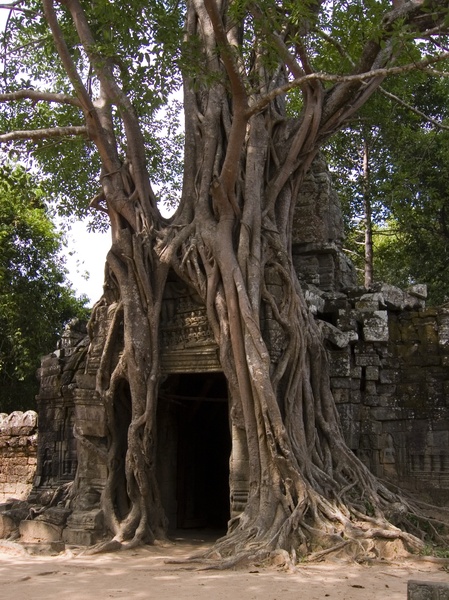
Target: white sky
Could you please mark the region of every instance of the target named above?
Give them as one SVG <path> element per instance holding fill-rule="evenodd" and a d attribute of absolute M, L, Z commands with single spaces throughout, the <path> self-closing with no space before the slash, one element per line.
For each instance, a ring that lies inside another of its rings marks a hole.
<path fill-rule="evenodd" d="M 77 295 L 86 294 L 90 300 L 89 306 L 93 304 L 101 297 L 104 278 L 104 267 L 107 253 L 111 244 L 111 238 L 110 233 L 88 232 L 86 222 L 77 222 L 71 226 L 71 230 L 67 235 L 67 247 L 64 253 L 66 260 L 66 265 L 69 271 L 68 278 L 71 282 L 77 294 Z"/>

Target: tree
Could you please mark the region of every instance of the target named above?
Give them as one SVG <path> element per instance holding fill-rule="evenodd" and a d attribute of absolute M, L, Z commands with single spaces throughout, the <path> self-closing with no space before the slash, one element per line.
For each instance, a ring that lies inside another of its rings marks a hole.
<path fill-rule="evenodd" d="M 327 156 L 334 172 L 345 215 L 346 243 L 359 270 L 365 274 L 365 286 L 369 287 L 374 280 L 367 275 L 367 268 L 375 271 L 375 279 L 404 287 L 414 283 L 428 283 L 430 303 L 442 303 L 448 294 L 446 271 L 447 258 L 445 225 L 447 144 L 449 139 L 447 121 L 447 97 L 449 92 L 446 79 L 427 81 L 422 73 L 415 73 L 405 81 L 388 81 L 382 88 L 382 93 L 370 99 L 354 121 L 350 123 L 328 143 Z M 369 210 L 373 213 L 371 227 L 366 226 Z M 365 259 L 371 248 L 371 261 Z"/>
<path fill-rule="evenodd" d="M 346 245 L 346 251 L 350 252 L 356 269 L 363 275 L 363 283 L 366 288 L 371 287 L 374 281 L 373 223 L 379 222 L 386 210 L 381 204 L 378 197 L 380 190 L 376 185 L 379 169 L 384 165 L 379 165 L 379 160 L 384 159 L 384 152 L 382 152 L 378 119 L 373 116 L 369 120 L 360 115 L 342 131 L 337 134 L 330 142 L 327 151 L 329 162 L 335 174 L 336 186 L 339 192 L 344 214 Z"/>
<path fill-rule="evenodd" d="M 403 267 L 396 271 L 397 282 L 402 284 L 426 282 L 429 288 L 429 302 L 435 304 L 447 301 L 449 294 L 447 266 L 449 234 L 447 218 L 448 207 L 447 190 L 449 173 L 447 167 L 449 152 L 449 132 L 447 126 L 437 127 L 418 115 L 412 115 L 406 119 L 401 115 L 403 124 L 392 147 L 392 164 L 390 177 L 384 181 L 381 189 L 391 216 L 385 238 L 377 251 L 379 274 L 392 278 L 393 274 L 388 266 L 390 257 L 394 260 L 401 258 L 391 242 L 395 235 L 400 241 L 402 258 L 397 265 Z M 415 104 L 434 119 L 447 120 L 447 82 L 439 85 L 420 86 L 416 89 Z"/>
<path fill-rule="evenodd" d="M 377 2 L 358 3 L 272 2 L 251 3 L 190 0 L 184 5 L 133 0 L 124 14 L 116 3 L 100 0 L 92 2 L 43 0 L 28 3 L 12 22 L 7 71 L 16 75 L 0 98 L 10 119 L 1 141 L 54 139 L 58 136 L 85 135 L 94 147 L 101 163 L 100 190 L 93 204 L 108 214 L 112 230 L 112 246 L 107 258 L 107 301 L 112 317 L 97 380 L 97 391 L 109 415 L 110 438 L 105 458 L 110 474 L 101 500 L 108 527 L 116 541 L 134 544 L 165 536 L 165 520 L 155 472 L 156 408 L 160 382 L 159 323 L 163 292 L 169 268 L 202 299 L 220 354 L 220 361 L 229 386 L 230 414 L 236 428 L 245 431 L 250 463 L 248 503 L 216 548 L 223 554 L 239 556 L 282 548 L 302 556 L 315 550 L 352 545 L 362 553 L 378 539 L 400 539 L 409 547 L 419 547 L 418 538 L 390 523 L 389 514 L 399 499 L 374 478 L 345 445 L 330 389 L 326 355 L 293 269 L 290 248 L 292 213 L 299 188 L 319 148 L 365 103 L 388 74 L 431 65 L 448 57 L 438 46 L 446 30 L 447 1 L 409 2 L 393 10 Z M 165 95 L 175 74 L 182 73 L 185 117 L 185 146 L 182 193 L 176 215 L 168 221 L 160 215 L 148 171 L 145 121 Z M 125 490 L 114 472 L 117 424 L 113 406 L 123 399 L 123 387 L 129 387 L 131 418 L 127 436 L 126 487 L 129 510 L 124 516 L 116 511 L 116 497 Z M 261 328 L 261 315 L 270 311 L 278 325 L 283 341 L 280 357 L 271 356 Z M 20 57 L 20 72 L 30 67 L 32 81 L 17 81 L 17 47 L 32 44 L 39 35 L 39 63 Z M 286 93 L 297 89 L 296 104 L 300 115 L 287 116 Z M 426 39 L 426 59 L 414 48 L 414 38 Z M 403 526 L 417 532 L 404 503 Z M 45 107 L 36 113 L 25 110 L 30 103 Z M 37 122 L 40 114 L 47 115 L 47 127 Z M 36 158 L 44 165 L 47 147 Z"/>
<path fill-rule="evenodd" d="M 0 177 L 0 396 L 0 411 L 6 412 L 33 408 L 38 386 L 36 375 L 41 355 L 51 351 L 64 324 L 74 317 L 87 316 L 87 311 L 83 308 L 85 301 L 77 300 L 66 279 L 66 271 L 60 256 L 62 241 L 50 219 L 44 204 L 43 192 L 23 168 L 6 165 L 1 168 Z"/>

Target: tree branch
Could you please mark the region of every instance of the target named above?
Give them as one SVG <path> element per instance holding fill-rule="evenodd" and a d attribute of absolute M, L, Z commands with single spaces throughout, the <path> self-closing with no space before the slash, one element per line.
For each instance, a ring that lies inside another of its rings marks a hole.
<path fill-rule="evenodd" d="M 34 102 L 44 101 L 45 102 L 52 102 L 72 105 L 81 108 L 81 103 L 77 98 L 64 94 L 53 93 L 40 91 L 29 89 L 24 89 L 14 92 L 0 94 L 0 102 L 9 102 L 24 99 L 28 99 Z"/>
<path fill-rule="evenodd" d="M 204 0 L 204 4 L 212 24 L 220 51 L 220 55 L 225 66 L 232 88 L 234 94 L 242 98 L 246 99 L 247 94 L 242 79 L 240 75 L 238 66 L 234 56 L 234 52 L 228 40 L 218 8 L 215 0 Z"/>
<path fill-rule="evenodd" d="M 118 84 L 114 76 L 111 61 L 100 54 L 95 49 L 95 41 L 84 11 L 79 0 L 63 0 L 71 14 L 77 33 L 94 70 L 100 81 L 108 101 L 116 105 L 120 112 L 125 129 L 128 145 L 127 149 L 133 168 L 134 183 L 141 200 L 141 205 L 146 217 L 150 219 L 158 213 L 156 197 L 152 189 L 145 161 L 145 144 L 137 116 L 130 100 Z"/>
<path fill-rule="evenodd" d="M 318 72 L 309 74 L 291 81 L 273 90 L 250 107 L 246 113 L 248 118 L 262 110 L 278 96 L 300 86 L 305 82 L 311 80 L 318 80 L 338 83 L 353 82 L 359 81 L 360 82 L 378 77 L 384 77 L 403 73 L 415 70 L 422 70 L 427 71 L 427 67 L 431 65 L 449 58 L 449 52 L 446 52 L 436 57 L 431 57 L 418 62 L 410 63 L 402 66 L 373 69 L 369 71 L 362 73 L 350 75 L 336 75 Z M 434 71 L 428 70 L 429 74 L 449 77 L 449 72 L 441 71 Z"/>
<path fill-rule="evenodd" d="M 39 12 L 30 10 L 31 9 L 22 8 L 18 6 L 19 2 L 14 2 L 10 4 L 0 4 L 0 9 L 5 9 L 11 12 L 12 11 L 23 12 L 21 13 L 35 15 Z"/>
<path fill-rule="evenodd" d="M 204 5 L 212 25 L 220 52 L 220 56 L 224 64 L 233 92 L 232 97 L 233 117 L 228 142 L 220 176 L 220 182 L 216 181 L 212 189 L 214 197 L 217 201 L 221 199 L 219 203 L 225 211 L 230 207 L 224 207 L 223 201 L 228 200 L 235 214 L 240 212 L 235 195 L 235 184 L 237 180 L 240 164 L 239 158 L 244 142 L 247 122 L 246 115 L 248 103 L 248 97 L 234 54 L 234 49 L 230 44 L 224 28 L 222 19 L 215 0 L 204 0 Z"/>
<path fill-rule="evenodd" d="M 17 140 L 38 140 L 52 138 L 71 136 L 82 135 L 88 137 L 88 130 L 86 126 L 69 126 L 67 127 L 56 127 L 33 130 L 21 130 L 0 134 L 0 142 L 5 142 Z"/>
<path fill-rule="evenodd" d="M 403 100 L 399 97 L 389 92 L 382 87 L 379 87 L 379 91 L 385 96 L 421 117 L 428 122 L 432 124 L 442 130 L 449 130 L 449 126 L 444 125 L 440 122 L 427 115 L 415 107 L 409 104 Z"/>
<path fill-rule="evenodd" d="M 42 0 L 45 16 L 53 36 L 54 41 L 57 51 L 70 80 L 78 97 L 85 116 L 90 136 L 96 143 L 103 162 L 107 170 L 111 171 L 115 169 L 117 165 L 116 149 L 112 148 L 107 139 L 104 133 L 95 108 L 78 72 L 68 48 L 62 32 L 58 22 L 53 0 Z"/>

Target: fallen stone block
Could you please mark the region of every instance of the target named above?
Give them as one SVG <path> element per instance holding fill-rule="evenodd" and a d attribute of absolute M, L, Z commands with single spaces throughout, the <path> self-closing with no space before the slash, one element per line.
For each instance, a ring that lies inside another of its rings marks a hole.
<path fill-rule="evenodd" d="M 21 537 L 21 541 L 27 543 L 60 541 L 62 534 L 62 528 L 53 524 L 40 521 L 29 520 L 27 521 L 22 521 L 19 526 L 19 529 Z"/>
<path fill-rule="evenodd" d="M 407 587 L 407 600 L 449 600 L 449 583 L 413 580 L 409 580 Z"/>
<path fill-rule="evenodd" d="M 8 538 L 13 531 L 17 529 L 17 525 L 11 517 L 5 514 L 0 513 L 0 539 Z"/>
<path fill-rule="evenodd" d="M 49 556 L 47 555 L 53 556 L 57 555 L 65 551 L 65 543 L 62 541 L 54 541 L 50 542 L 31 543 L 23 544 L 23 547 L 27 553 L 34 556 L 40 555 Z"/>

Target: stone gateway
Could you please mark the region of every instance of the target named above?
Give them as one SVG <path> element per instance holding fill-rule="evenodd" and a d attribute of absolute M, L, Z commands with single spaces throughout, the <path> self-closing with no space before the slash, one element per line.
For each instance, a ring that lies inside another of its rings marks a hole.
<path fill-rule="evenodd" d="M 354 269 L 342 251 L 342 223 L 338 202 L 324 161 L 316 159 L 296 208 L 292 253 L 309 308 L 320 325 L 331 364 L 331 384 L 347 444 L 378 477 L 434 503 L 445 504 L 449 498 L 449 309 L 425 308 L 426 286 L 415 286 L 406 292 L 385 284 L 367 290 L 356 286 Z M 230 419 L 227 384 L 221 369 L 219 351 L 209 329 L 205 309 L 198 297 L 171 272 L 164 293 L 160 338 L 162 380 L 157 407 L 157 475 L 163 507 L 171 529 L 206 527 L 225 530 L 228 522 L 242 512 L 248 495 L 248 454 L 245 430 L 236 419 Z M 93 544 L 103 539 L 106 530 L 99 501 L 109 477 L 106 465 L 107 423 L 105 409 L 96 392 L 96 380 L 108 323 L 115 317 L 116 305 L 104 296 L 87 333 L 85 325 L 74 321 L 65 331 L 56 351 L 42 360 L 38 401 L 39 433 L 36 470 L 32 490 L 4 488 L 3 501 L 9 495 L 29 502 L 27 520 L 38 520 L 39 526 L 21 526 L 21 534 L 36 539 L 62 540 L 74 544 Z M 121 432 L 116 437 L 116 481 L 124 480 L 127 430 L 131 420 L 129 390 L 124 382 L 114 408 Z M 261 317 L 263 334 L 272 349 L 271 360 L 276 361 L 279 336 L 276 323 L 268 309 Z M 23 519 L 9 502 L 0 515 L 11 531 Z M 123 516 L 130 510 L 126 494 L 117 497 L 116 511 Z M 276 278 L 270 284 L 276 296 Z"/>

